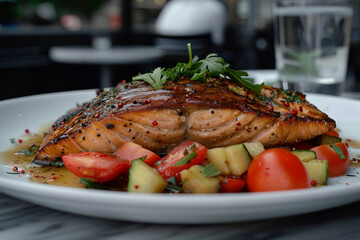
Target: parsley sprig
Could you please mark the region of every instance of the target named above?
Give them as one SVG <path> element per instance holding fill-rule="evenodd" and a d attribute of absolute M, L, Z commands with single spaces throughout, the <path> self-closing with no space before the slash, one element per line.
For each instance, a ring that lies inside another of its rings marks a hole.
<path fill-rule="evenodd" d="M 172 81 L 176 81 L 183 77 L 193 80 L 203 82 L 207 80 L 207 78 L 226 77 L 238 82 L 248 89 L 258 92 L 260 92 L 263 87 L 264 83 L 260 84 L 255 84 L 244 78 L 248 76 L 247 72 L 231 69 L 229 64 L 225 62 L 225 60 L 214 53 L 207 55 L 206 58 L 201 60 L 196 56 L 193 59 L 192 55 L 191 44 L 187 44 L 189 55 L 189 63 L 179 62 L 175 67 L 166 69 L 159 67 L 154 70 L 150 73 L 141 74 L 132 78 L 133 81 L 141 80 L 146 82 L 150 84 L 155 90 L 161 89 L 167 80 Z"/>

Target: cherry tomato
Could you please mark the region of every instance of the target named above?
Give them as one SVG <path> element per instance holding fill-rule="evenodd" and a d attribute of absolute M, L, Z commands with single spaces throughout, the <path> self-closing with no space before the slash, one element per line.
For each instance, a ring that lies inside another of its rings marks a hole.
<path fill-rule="evenodd" d="M 225 177 L 221 179 L 221 192 L 226 193 L 233 193 L 240 192 L 245 188 L 246 182 L 244 179 Z"/>
<path fill-rule="evenodd" d="M 207 148 L 200 144 L 192 141 L 186 141 L 176 147 L 160 160 L 159 164 L 155 166 L 158 171 L 164 178 L 164 179 L 168 179 L 175 176 L 177 181 L 180 182 L 180 173 L 182 170 L 187 169 L 194 165 L 198 165 L 202 164 L 206 156 Z M 193 156 L 189 160 L 184 163 L 179 164 L 178 162 L 183 160 L 186 156 Z"/>
<path fill-rule="evenodd" d="M 287 150 L 276 148 L 272 148 L 264 151 L 253 159 L 249 167 L 247 175 L 247 185 L 250 192 L 254 192 L 273 191 L 306 188 L 310 188 L 311 186 L 308 174 L 302 162 L 293 154 Z"/>
<path fill-rule="evenodd" d="M 155 163 L 159 160 L 160 160 L 160 156 L 159 156 L 153 152 L 147 149 L 142 147 L 141 145 L 131 142 L 127 142 L 121 146 L 116 152 L 115 155 L 123 159 L 129 160 L 130 164 L 133 160 L 141 158 L 145 156 L 146 156 L 145 162 L 152 167 L 153 167 Z"/>
<path fill-rule="evenodd" d="M 118 158 L 114 156 L 103 153 L 93 152 L 83 152 L 81 153 L 72 154 L 64 155 L 62 158 L 66 168 L 70 171 L 75 175 L 81 178 L 90 178 L 95 180 L 99 182 L 106 182 L 115 178 L 119 175 L 130 168 L 128 160 Z"/>
<path fill-rule="evenodd" d="M 312 151 L 316 152 L 317 158 L 317 159 L 324 160 L 328 160 L 328 176 L 331 177 L 341 176 L 345 174 L 350 164 L 350 159 L 349 155 L 348 150 L 345 143 L 335 143 L 334 145 L 340 148 L 344 155 L 342 159 L 340 156 L 334 149 L 331 145 L 322 145 L 315 147 L 311 149 Z"/>
<path fill-rule="evenodd" d="M 333 129 L 333 130 L 328 131 L 330 132 L 325 133 L 325 135 L 332 136 L 334 136 L 339 137 L 339 133 L 337 132 Z"/>

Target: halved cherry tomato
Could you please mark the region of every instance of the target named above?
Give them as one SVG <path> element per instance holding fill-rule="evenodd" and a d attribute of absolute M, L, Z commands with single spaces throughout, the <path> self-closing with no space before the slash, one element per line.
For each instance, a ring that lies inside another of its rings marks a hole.
<path fill-rule="evenodd" d="M 331 177 L 341 176 L 345 174 L 350 164 L 350 159 L 349 155 L 348 150 L 345 143 L 335 143 L 334 145 L 340 148 L 344 155 L 342 159 L 338 153 L 334 150 L 334 148 L 329 145 L 321 145 L 311 149 L 312 151 L 316 152 L 317 158 L 317 159 L 324 160 L 328 160 L 328 176 Z"/>
<path fill-rule="evenodd" d="M 64 155 L 62 158 L 66 168 L 70 171 L 75 175 L 81 178 L 90 178 L 95 180 L 99 182 L 106 182 L 115 178 L 119 175 L 125 171 L 129 169 L 130 165 L 128 160 L 118 158 L 114 156 L 103 153 L 93 152 L 84 152 L 80 153 Z"/>
<path fill-rule="evenodd" d="M 325 135 L 332 136 L 334 136 L 339 137 L 339 133 L 333 129 L 333 130 L 328 131 L 330 132 L 325 133 Z"/>
<path fill-rule="evenodd" d="M 250 192 L 254 192 L 273 191 L 306 188 L 310 188 L 311 186 L 308 174 L 304 166 L 296 156 L 287 150 L 276 148 L 272 148 L 264 151 L 253 159 L 249 167 L 247 175 L 247 185 Z"/>
<path fill-rule="evenodd" d="M 226 193 L 233 193 L 240 192 L 245 188 L 246 182 L 244 179 L 225 177 L 221 179 L 221 192 Z"/>
<path fill-rule="evenodd" d="M 206 156 L 207 148 L 200 144 L 189 140 L 189 141 L 184 142 L 172 150 L 164 157 L 160 160 L 159 164 L 155 166 L 158 171 L 165 179 L 169 179 L 175 175 L 177 181 L 180 182 L 180 172 L 185 169 L 187 169 L 194 165 L 198 165 L 202 164 Z M 176 166 L 178 162 L 188 155 L 194 155 L 194 158 L 191 158 L 187 163 Z M 193 154 L 194 151 L 197 154 Z"/>
<path fill-rule="evenodd" d="M 131 142 L 125 142 L 115 153 L 115 155 L 119 157 L 127 160 L 131 163 L 133 160 L 141 158 L 145 156 L 146 156 L 145 162 L 152 167 L 154 166 L 155 162 L 156 162 L 161 159 L 158 155 L 151 151 L 147 149 L 142 147 L 141 145 Z"/>

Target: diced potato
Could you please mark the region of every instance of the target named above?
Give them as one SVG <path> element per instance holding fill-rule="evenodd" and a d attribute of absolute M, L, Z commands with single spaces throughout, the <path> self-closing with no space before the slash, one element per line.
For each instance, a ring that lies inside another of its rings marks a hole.
<path fill-rule="evenodd" d="M 190 168 L 182 171 L 181 170 L 180 174 L 183 185 L 183 189 L 185 193 L 215 193 L 219 192 L 220 186 L 220 181 L 217 177 L 212 177 L 208 178 L 203 175 L 203 171 L 204 167 L 199 165 L 195 165 Z"/>
<path fill-rule="evenodd" d="M 207 154 L 207 159 L 209 162 L 214 164 L 217 169 L 221 172 L 221 174 L 227 175 L 231 173 L 227 159 L 225 151 L 226 150 L 222 147 L 218 148 L 208 149 Z"/>

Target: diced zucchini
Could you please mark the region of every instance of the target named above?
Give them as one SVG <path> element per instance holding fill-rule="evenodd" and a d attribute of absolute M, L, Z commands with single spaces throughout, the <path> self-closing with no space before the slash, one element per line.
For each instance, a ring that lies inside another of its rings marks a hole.
<path fill-rule="evenodd" d="M 314 151 L 308 150 L 295 150 L 290 152 L 292 153 L 298 157 L 301 161 L 307 161 L 315 159 L 317 159 L 316 153 Z"/>
<path fill-rule="evenodd" d="M 129 170 L 128 192 L 149 193 L 158 193 L 163 192 L 167 185 L 167 183 L 157 171 L 142 160 L 138 159 L 133 161 Z"/>
<path fill-rule="evenodd" d="M 183 189 L 185 193 L 215 193 L 219 192 L 220 188 L 220 181 L 219 179 L 215 177 L 211 177 L 209 178 L 204 176 L 203 173 L 204 167 L 199 165 L 195 165 L 190 168 L 182 171 L 181 170 L 180 174 L 183 185 Z"/>
<path fill-rule="evenodd" d="M 311 181 L 316 181 L 316 183 L 321 184 L 326 184 L 328 177 L 328 161 L 326 160 L 312 160 L 308 161 L 303 161 L 303 163 L 309 175 Z"/>
<path fill-rule="evenodd" d="M 246 148 L 244 144 L 236 144 L 238 145 L 233 145 L 225 147 L 225 151 L 227 160 L 228 161 L 230 170 L 232 175 L 240 176 L 242 174 L 247 171 L 251 161 L 251 157 Z"/>
<path fill-rule="evenodd" d="M 315 145 L 327 145 L 336 143 L 341 142 L 341 138 L 334 136 L 324 135 L 326 134 L 318 136 L 311 140 L 311 144 L 312 143 Z"/>
<path fill-rule="evenodd" d="M 265 150 L 265 149 L 262 143 L 258 142 L 251 142 L 247 143 L 244 143 L 244 144 L 252 159 Z"/>
<path fill-rule="evenodd" d="M 227 159 L 224 147 L 220 147 L 218 148 L 208 149 L 207 154 L 207 160 L 211 163 L 213 163 L 218 170 L 223 174 L 227 175 L 231 173 Z"/>

